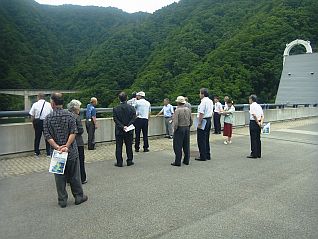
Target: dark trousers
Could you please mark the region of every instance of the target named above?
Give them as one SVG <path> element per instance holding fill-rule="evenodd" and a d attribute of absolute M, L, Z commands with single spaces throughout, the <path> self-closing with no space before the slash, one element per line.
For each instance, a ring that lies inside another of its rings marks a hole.
<path fill-rule="evenodd" d="M 135 149 L 138 150 L 140 149 L 140 136 L 142 130 L 143 138 L 143 147 L 144 149 L 148 149 L 149 148 L 148 137 L 148 119 L 137 118 L 135 121 L 134 125 L 135 127 L 135 135 L 136 133 L 135 140 Z"/>
<path fill-rule="evenodd" d="M 204 130 L 200 129 L 197 129 L 197 140 L 200 156 L 200 158 L 204 160 L 208 160 L 211 159 L 210 148 L 209 137 L 210 139 L 211 122 L 211 118 L 205 118 L 207 121 L 206 126 Z"/>
<path fill-rule="evenodd" d="M 66 203 L 68 198 L 68 194 L 66 188 L 66 183 L 69 182 L 70 184 L 71 190 L 74 197 L 75 198 L 79 200 L 83 196 L 83 192 L 81 180 L 80 175 L 80 170 L 79 159 L 75 159 L 77 160 L 68 160 L 66 164 L 64 173 L 63 175 L 55 174 L 55 178 L 56 186 L 58 197 L 58 202 L 61 203 Z"/>
<path fill-rule="evenodd" d="M 35 120 L 33 123 L 34 131 L 35 131 L 34 148 L 34 152 L 38 155 L 40 154 L 40 150 L 39 148 L 41 139 L 43 132 L 43 120 Z M 51 155 L 51 150 L 50 145 L 47 140 L 45 140 L 46 148 L 46 153 L 47 155 Z"/>
<path fill-rule="evenodd" d="M 91 150 L 95 149 L 95 126 L 93 120 L 89 121 L 90 120 L 86 120 L 86 128 L 88 136 L 88 149 Z"/>
<path fill-rule="evenodd" d="M 118 166 L 123 164 L 123 160 L 122 153 L 123 143 L 125 143 L 126 149 L 127 158 L 127 162 L 132 162 L 133 160 L 133 153 L 132 148 L 133 138 L 133 134 L 131 133 L 126 133 L 122 134 L 119 134 L 115 136 L 116 138 L 116 158 Z"/>
<path fill-rule="evenodd" d="M 167 136 L 173 136 L 173 132 L 172 123 L 169 122 L 172 120 L 172 117 L 165 117 L 165 121 L 166 133 Z"/>
<path fill-rule="evenodd" d="M 79 159 L 80 167 L 81 182 L 87 181 L 86 180 L 86 174 L 85 165 L 85 161 L 84 146 L 78 146 Z"/>
<path fill-rule="evenodd" d="M 261 131 L 261 127 L 254 121 L 256 120 L 251 120 L 250 123 L 249 127 L 250 133 L 251 151 L 251 156 L 256 157 L 261 157 L 261 141 L 260 137 Z"/>
<path fill-rule="evenodd" d="M 214 130 L 215 133 L 221 133 L 221 124 L 220 120 L 221 116 L 219 113 L 215 112 L 214 112 L 213 116 Z"/>
<path fill-rule="evenodd" d="M 178 127 L 176 131 L 174 132 L 173 143 L 173 147 L 175 155 L 175 164 L 177 165 L 181 165 L 182 151 L 183 149 L 184 157 L 183 161 L 185 164 L 189 164 L 190 154 L 190 127 Z"/>

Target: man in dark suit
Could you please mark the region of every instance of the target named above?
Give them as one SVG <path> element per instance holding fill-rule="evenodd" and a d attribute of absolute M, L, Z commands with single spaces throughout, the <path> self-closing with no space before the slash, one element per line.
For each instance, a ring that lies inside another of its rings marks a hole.
<path fill-rule="evenodd" d="M 120 105 L 113 109 L 113 118 L 116 125 L 115 127 L 116 147 L 116 161 L 115 166 L 119 167 L 123 167 L 123 160 L 122 153 L 123 141 L 126 146 L 127 162 L 127 166 L 130 166 L 134 164 L 133 159 L 132 142 L 133 144 L 133 130 L 129 130 L 129 126 L 133 124 L 136 117 L 136 113 L 135 108 L 127 103 L 127 96 L 125 92 L 121 92 L 119 95 Z"/>

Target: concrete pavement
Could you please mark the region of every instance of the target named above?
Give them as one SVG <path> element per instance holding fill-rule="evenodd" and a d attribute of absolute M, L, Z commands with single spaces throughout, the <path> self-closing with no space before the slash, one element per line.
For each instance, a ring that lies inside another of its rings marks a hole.
<path fill-rule="evenodd" d="M 136 166 L 131 167 L 117 168 L 113 167 L 113 145 L 103 145 L 93 152 L 94 156 L 88 155 L 87 173 L 89 182 L 83 187 L 89 198 L 88 202 L 78 206 L 74 206 L 74 200 L 70 195 L 67 209 L 62 209 L 57 206 L 54 179 L 47 171 L 47 162 L 44 158 L 39 161 L 24 156 L 35 165 L 44 165 L 36 172 L 32 169 L 22 171 L 23 167 L 16 168 L 21 173 L 14 173 L 14 163 L 20 164 L 24 157 L 0 160 L 1 171 L 4 164 L 12 170 L 0 179 L 0 238 L 54 238 L 58 236 L 62 238 L 314 238 L 318 238 L 317 224 L 318 220 L 317 153 L 318 136 L 309 132 L 318 132 L 318 118 L 272 124 L 272 134 L 263 137 L 263 159 L 248 159 L 244 156 L 249 154 L 249 140 L 247 128 L 236 129 L 232 145 L 224 145 L 221 136 L 211 135 L 212 161 L 200 162 L 192 160 L 190 166 L 174 167 L 170 166 L 173 156 L 171 141 L 164 139 L 151 140 L 150 144 L 152 151 L 148 153 L 139 153 L 135 155 Z M 192 135 L 191 146 L 193 157 L 196 153 L 195 135 Z"/>

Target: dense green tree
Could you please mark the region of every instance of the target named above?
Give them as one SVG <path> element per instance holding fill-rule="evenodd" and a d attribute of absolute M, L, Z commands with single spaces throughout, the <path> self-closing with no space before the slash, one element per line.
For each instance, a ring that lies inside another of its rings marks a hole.
<path fill-rule="evenodd" d="M 67 5 L 61 6 L 53 6 L 41 5 L 32 0 L 0 0 L 0 89 L 14 88 L 53 89 L 79 89 L 79 94 L 67 96 L 67 100 L 76 97 L 86 104 L 91 96 L 99 97 L 100 107 L 106 107 L 117 103 L 116 94 L 123 90 L 128 92 L 144 90 L 152 104 L 161 104 L 163 97 L 175 98 L 180 94 L 188 96 L 192 104 L 198 103 L 198 90 L 202 87 L 208 87 L 213 95 L 230 95 L 239 103 L 246 102 L 246 97 L 251 93 L 257 93 L 264 102 L 274 102 L 282 68 L 282 55 L 286 43 L 296 39 L 310 40 L 315 51 L 317 51 L 318 33 L 318 2 L 314 0 L 226 0 L 182 0 L 151 14 L 141 13 L 129 14 L 115 8 L 85 7 Z M 22 97 L 5 97 L 1 95 L 0 110 L 23 109 Z M 293 49 L 292 54 L 303 53 L 302 47 Z"/>

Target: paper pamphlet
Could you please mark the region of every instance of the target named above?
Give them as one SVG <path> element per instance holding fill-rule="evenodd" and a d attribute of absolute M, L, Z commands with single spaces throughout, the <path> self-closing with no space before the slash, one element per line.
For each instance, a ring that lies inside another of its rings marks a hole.
<path fill-rule="evenodd" d="M 203 119 L 201 125 L 202 126 L 198 129 L 200 129 L 204 130 L 207 123 L 207 120 L 205 119 Z M 199 121 L 197 117 L 194 122 L 195 129 L 196 128 L 198 128 L 198 125 Z"/>
<path fill-rule="evenodd" d="M 128 126 L 125 131 L 126 132 L 128 132 L 135 129 L 134 125 L 132 124 L 133 125 Z"/>
<path fill-rule="evenodd" d="M 51 160 L 49 168 L 49 172 L 51 173 L 58 174 L 64 174 L 66 163 L 68 155 L 68 153 L 66 152 L 59 153 L 59 151 L 55 150 L 54 150 L 52 154 Z"/>
<path fill-rule="evenodd" d="M 270 134 L 270 123 L 267 123 L 267 125 L 266 123 L 262 129 L 262 133 L 265 134 Z"/>

